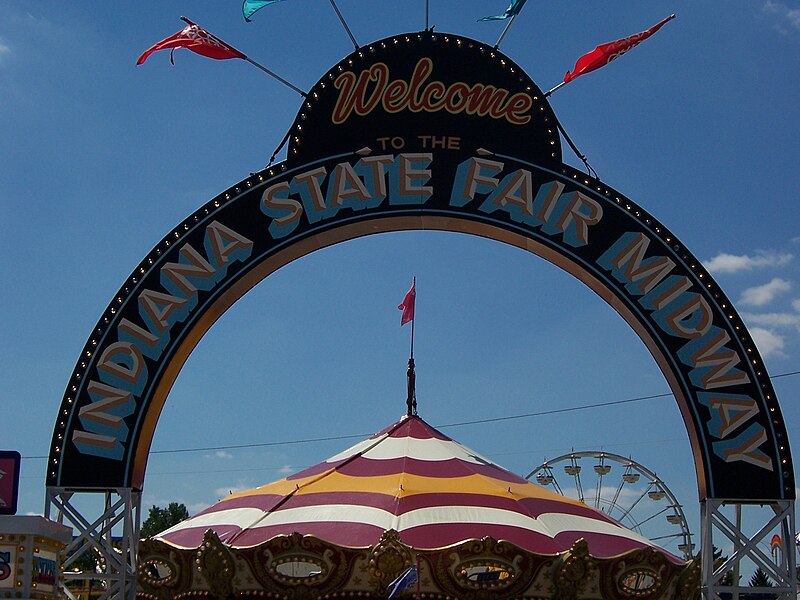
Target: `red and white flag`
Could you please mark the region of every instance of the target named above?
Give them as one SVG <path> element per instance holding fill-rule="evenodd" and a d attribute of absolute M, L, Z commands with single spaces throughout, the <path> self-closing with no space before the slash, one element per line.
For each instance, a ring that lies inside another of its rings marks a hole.
<path fill-rule="evenodd" d="M 402 303 L 397 308 L 402 311 L 401 322 L 401 326 L 413 320 L 414 319 L 416 291 L 415 290 L 415 278 L 411 287 L 404 297 Z"/>
<path fill-rule="evenodd" d="M 674 14 L 667 17 L 649 29 L 631 36 L 597 46 L 595 49 L 579 58 L 572 72 L 567 72 L 564 77 L 564 83 L 568 83 L 579 76 L 604 66 L 622 55 L 652 35 L 671 19 L 675 18 Z"/>
<path fill-rule="evenodd" d="M 198 54 L 214 59 L 220 60 L 237 58 L 246 59 L 245 55 L 195 24 L 185 19 L 188 25 L 179 32 L 155 44 L 144 52 L 137 61 L 137 65 L 143 64 L 152 53 L 160 50 L 185 48 Z M 174 64 L 171 54 L 170 61 Z"/>

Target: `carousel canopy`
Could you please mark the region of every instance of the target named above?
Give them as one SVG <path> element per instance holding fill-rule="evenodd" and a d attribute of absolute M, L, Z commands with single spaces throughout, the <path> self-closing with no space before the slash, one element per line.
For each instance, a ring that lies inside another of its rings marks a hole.
<path fill-rule="evenodd" d="M 342 547 L 361 548 L 376 545 L 386 531 L 395 530 L 403 544 L 421 551 L 442 548 L 468 540 L 489 537 L 510 542 L 536 555 L 556 555 L 570 550 L 580 538 L 587 541 L 589 553 L 596 558 L 611 558 L 639 549 L 655 549 L 676 565 L 684 562 L 622 526 L 602 512 L 527 481 L 447 437 L 416 416 L 407 416 L 380 432 L 328 460 L 282 480 L 230 496 L 193 517 L 160 534 L 157 539 L 172 546 L 187 549 L 201 546 L 206 530 L 213 530 L 223 544 L 232 548 L 255 547 L 275 537 L 294 534 L 311 535 Z"/>

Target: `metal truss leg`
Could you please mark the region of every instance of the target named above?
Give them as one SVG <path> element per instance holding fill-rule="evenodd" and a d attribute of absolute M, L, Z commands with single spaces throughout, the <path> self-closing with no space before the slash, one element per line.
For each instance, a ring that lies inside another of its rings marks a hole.
<path fill-rule="evenodd" d="M 717 499 L 708 499 L 701 503 L 701 540 L 702 546 L 701 589 L 704 600 L 718 600 L 722 597 L 737 600 L 742 593 L 767 593 L 777 600 L 796 600 L 797 591 L 796 568 L 796 553 L 794 545 L 795 517 L 793 500 L 781 501 L 755 505 Z M 774 583 L 774 587 L 748 587 L 743 575 L 757 568 L 762 569 Z M 770 550 L 771 537 L 775 534 L 780 535 L 783 549 L 779 554 L 773 555 Z M 718 548 L 729 557 L 715 565 L 712 548 Z M 723 509 L 730 513 L 733 509 L 733 518 L 725 515 Z M 745 530 L 752 531 L 749 535 Z"/>
<path fill-rule="evenodd" d="M 136 592 L 137 553 L 140 524 L 141 493 L 130 488 L 99 490 L 48 487 L 46 492 L 45 517 L 73 527 L 78 532 L 72 542 L 65 548 L 60 557 L 64 583 L 77 581 L 86 583 L 91 590 L 92 582 L 100 582 L 102 593 L 99 599 L 135 600 Z M 82 510 L 75 505 L 84 500 L 93 500 L 96 505 L 99 494 L 103 494 L 104 503 L 101 510 Z M 70 588 L 63 584 L 62 591 L 65 597 L 75 600 L 75 596 Z M 81 564 L 96 564 L 95 570 L 79 568 Z M 87 562 L 85 557 L 93 558 Z"/>

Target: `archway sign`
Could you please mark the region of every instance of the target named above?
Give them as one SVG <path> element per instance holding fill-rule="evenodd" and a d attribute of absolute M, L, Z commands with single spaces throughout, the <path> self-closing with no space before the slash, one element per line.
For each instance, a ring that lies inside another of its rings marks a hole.
<path fill-rule="evenodd" d="M 56 419 L 47 471 L 48 487 L 67 489 L 141 489 L 153 432 L 169 391 L 188 355 L 214 321 L 251 287 L 290 261 L 337 242 L 380 232 L 427 229 L 470 233 L 524 248 L 571 273 L 608 302 L 641 337 L 660 366 L 679 405 L 693 450 L 700 497 L 764 503 L 795 498 L 794 474 L 783 418 L 763 362 L 739 315 L 704 267 L 661 222 L 616 190 L 563 164 L 556 118 L 540 89 L 513 61 L 494 48 L 460 36 L 427 31 L 388 38 L 359 49 L 334 66 L 311 88 L 291 128 L 287 160 L 237 183 L 179 223 L 137 265 L 100 318 L 78 360 Z"/>

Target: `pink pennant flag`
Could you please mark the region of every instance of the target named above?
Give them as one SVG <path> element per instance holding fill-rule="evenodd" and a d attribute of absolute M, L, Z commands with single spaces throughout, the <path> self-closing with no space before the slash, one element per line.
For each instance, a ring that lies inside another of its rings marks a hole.
<path fill-rule="evenodd" d="M 414 319 L 416 291 L 415 290 L 415 278 L 411 287 L 404 297 L 402 303 L 397 308 L 402 311 L 401 322 L 401 326 L 406 324 Z"/>

